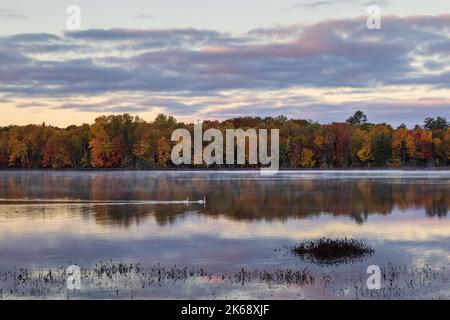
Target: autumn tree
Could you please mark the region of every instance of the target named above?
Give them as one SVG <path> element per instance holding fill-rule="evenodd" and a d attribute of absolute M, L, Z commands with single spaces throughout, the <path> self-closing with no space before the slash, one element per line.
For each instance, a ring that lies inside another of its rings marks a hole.
<path fill-rule="evenodd" d="M 415 152 L 415 145 L 413 137 L 410 131 L 404 127 L 400 127 L 392 133 L 392 139 L 391 143 L 392 155 L 392 164 L 395 166 L 406 166 L 407 162 L 414 158 Z"/>
<path fill-rule="evenodd" d="M 350 138 L 350 147 L 351 165 L 353 166 L 358 165 L 362 162 L 366 162 L 372 159 L 369 153 L 370 146 L 364 146 L 371 143 L 370 142 L 368 136 L 369 135 L 368 130 L 359 128 L 355 128 Z M 363 148 L 365 149 L 360 153 Z"/>
<path fill-rule="evenodd" d="M 133 117 L 127 114 L 122 115 L 104 116 L 97 118 L 90 129 L 90 137 L 89 145 L 91 149 L 91 163 L 93 167 L 129 167 L 134 165 L 133 151 L 133 147 L 135 139 L 134 135 L 136 123 L 140 121 L 140 118 L 133 119 Z"/>
<path fill-rule="evenodd" d="M 331 167 L 334 157 L 334 146 L 335 136 L 331 129 L 327 126 L 320 126 L 317 130 L 314 135 L 313 142 L 313 149 L 316 155 L 316 159 L 318 159 L 318 163 L 320 167 L 326 168 Z"/>
<path fill-rule="evenodd" d="M 377 167 L 382 167 L 386 165 L 391 156 L 391 128 L 386 125 L 377 125 L 372 128 L 373 157 L 374 163 Z"/>
<path fill-rule="evenodd" d="M 132 152 L 136 168 L 150 168 L 155 166 L 156 162 L 156 133 L 154 128 L 152 124 L 143 121 L 139 121 L 136 125 L 135 130 L 135 140 L 133 146 Z"/>
<path fill-rule="evenodd" d="M 351 153 L 350 144 L 350 138 L 353 132 L 353 128 L 350 124 L 346 123 L 331 123 L 330 128 L 333 133 L 335 138 L 334 145 L 334 149 L 333 151 L 335 166 L 340 167 L 348 167 L 351 161 L 350 157 Z"/>
<path fill-rule="evenodd" d="M 89 146 L 91 149 L 91 165 L 95 168 L 106 168 L 111 167 L 111 163 L 112 143 L 108 133 L 106 129 L 107 117 L 103 116 L 96 119 L 94 124 L 90 128 L 90 137 Z"/>
<path fill-rule="evenodd" d="M 314 154 L 312 150 L 308 148 L 303 148 L 301 153 L 301 157 L 300 164 L 302 167 L 310 168 L 315 166 L 316 161 L 314 159 Z"/>
<path fill-rule="evenodd" d="M 157 161 L 158 165 L 162 167 L 166 167 L 168 164 L 169 159 L 170 161 L 171 151 L 171 147 L 169 143 L 168 139 L 163 136 L 158 139 L 157 144 Z"/>
<path fill-rule="evenodd" d="M 24 133 L 25 129 L 24 127 L 15 126 L 10 129 L 9 135 L 8 146 L 8 166 L 12 167 L 23 168 L 27 168 L 31 167 L 31 160 L 29 155 L 29 151 L 27 145 L 25 141 Z"/>
<path fill-rule="evenodd" d="M 450 161 L 450 128 L 446 130 L 438 130 L 432 135 L 434 136 L 433 141 L 434 150 L 436 158 L 436 165 L 440 166 L 443 165 L 448 165 Z"/>
<path fill-rule="evenodd" d="M 83 167 L 88 167 L 90 164 L 90 153 L 89 142 L 90 128 L 88 124 L 84 124 L 80 126 L 71 126 L 66 129 L 68 138 L 68 145 L 70 158 L 74 168 Z"/>
<path fill-rule="evenodd" d="M 357 153 L 358 157 L 362 162 L 367 164 L 367 166 L 370 166 L 370 164 L 373 159 L 373 152 L 372 145 L 369 143 L 365 142 Z"/>
<path fill-rule="evenodd" d="M 70 151 L 69 140 L 67 132 L 62 130 L 54 130 L 52 127 L 47 130 L 47 135 L 46 142 L 43 149 L 43 153 L 42 166 L 48 168 L 52 168 L 56 169 L 58 168 L 73 167 L 73 164 L 71 160 Z"/>
<path fill-rule="evenodd" d="M 434 165 L 433 156 L 433 142 L 432 131 L 425 129 L 417 128 L 412 132 L 415 143 L 416 148 L 415 152 L 416 158 L 420 164 L 425 165 Z"/>
<path fill-rule="evenodd" d="M 8 152 L 8 142 L 9 138 L 8 131 L 5 129 L 0 129 L 0 168 L 2 168 L 7 167 L 8 163 L 8 157 L 9 159 Z"/>

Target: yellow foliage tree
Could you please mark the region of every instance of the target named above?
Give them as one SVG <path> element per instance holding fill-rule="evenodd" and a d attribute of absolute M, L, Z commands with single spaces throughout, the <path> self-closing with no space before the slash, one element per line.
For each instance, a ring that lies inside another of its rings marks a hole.
<path fill-rule="evenodd" d="M 157 140 L 157 160 L 159 165 L 162 166 L 166 167 L 171 155 L 171 147 L 168 141 L 164 136 Z"/>
<path fill-rule="evenodd" d="M 368 162 L 372 160 L 373 160 L 373 151 L 370 145 L 366 143 L 362 147 L 358 152 L 357 154 L 359 159 L 363 162 Z"/>
<path fill-rule="evenodd" d="M 301 156 L 301 166 L 304 167 L 314 167 L 314 166 L 316 162 L 314 159 L 314 153 L 311 149 L 307 148 L 303 148 Z"/>

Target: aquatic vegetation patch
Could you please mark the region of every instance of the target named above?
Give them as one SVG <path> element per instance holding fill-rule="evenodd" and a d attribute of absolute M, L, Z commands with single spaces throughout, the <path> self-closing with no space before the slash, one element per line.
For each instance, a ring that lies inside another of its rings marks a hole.
<path fill-rule="evenodd" d="M 0 300 L 7 299 L 134 299 L 162 298 L 183 299 L 202 298 L 242 298 L 242 294 L 269 299 L 304 298 L 385 299 L 450 299 L 448 286 L 450 275 L 448 267 L 424 265 L 412 268 L 408 266 L 388 264 L 380 266 L 382 275 L 380 290 L 370 290 L 366 285 L 367 273 L 344 272 L 331 268 L 327 268 L 318 273 L 307 268 L 297 269 L 288 269 L 254 270 L 246 269 L 236 270 L 225 273 L 219 273 L 192 266 L 182 266 L 144 265 L 140 263 L 130 263 L 107 261 L 102 261 L 81 268 L 81 290 L 67 289 L 67 266 L 57 266 L 52 268 L 32 269 L 21 267 L 13 267 L 7 270 L 0 270 Z"/>
<path fill-rule="evenodd" d="M 359 240 L 343 238 L 344 239 L 338 239 L 320 238 L 320 239 L 304 241 L 290 248 L 290 251 L 297 256 L 315 263 L 318 264 L 335 264 L 348 263 L 372 255 L 374 251 L 370 246 Z"/>
<path fill-rule="evenodd" d="M 262 284 L 270 288 L 278 286 L 309 286 L 314 285 L 315 279 L 308 268 L 293 270 L 289 269 L 263 270 L 242 270 L 226 273 L 213 273 L 197 267 L 184 267 L 155 265 L 147 266 L 140 263 L 118 263 L 110 261 L 101 261 L 92 266 L 86 268 L 80 267 L 81 285 L 81 290 L 67 289 L 67 266 L 60 266 L 35 270 L 23 267 L 17 267 L 7 270 L 0 270 L 0 300 L 7 299 L 42 299 L 55 298 L 59 299 L 98 298 L 112 299 L 116 298 L 137 299 L 159 296 L 167 297 L 172 296 L 177 297 L 177 292 L 185 288 L 189 291 L 193 288 L 198 288 L 209 285 L 229 287 L 237 286 L 241 287 L 257 284 Z"/>

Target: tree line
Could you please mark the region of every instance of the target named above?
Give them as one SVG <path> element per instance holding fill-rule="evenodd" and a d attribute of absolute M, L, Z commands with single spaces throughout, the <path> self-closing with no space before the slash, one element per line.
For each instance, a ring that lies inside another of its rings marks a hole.
<path fill-rule="evenodd" d="M 450 165 L 450 134 L 449 123 L 444 117 L 426 118 L 423 124 L 410 129 L 403 124 L 396 128 L 384 123 L 378 124 L 369 123 L 365 114 L 359 111 L 344 122 L 334 122 L 330 124 L 320 124 L 311 120 L 289 119 L 285 116 L 271 117 L 242 117 L 220 121 L 203 121 L 203 130 L 214 128 L 221 130 L 224 135 L 226 129 L 280 129 L 280 168 L 356 168 L 379 167 L 423 167 L 446 166 Z M 127 114 L 98 117 L 93 124 L 73 125 L 66 128 L 60 128 L 44 124 L 34 125 L 0 127 L 0 168 L 75 168 L 121 168 L 134 169 L 179 168 L 171 162 L 171 151 L 174 144 L 171 140 L 171 133 L 178 128 L 187 128 L 193 136 L 193 124 L 178 122 L 174 117 L 160 114 L 151 123 Z M 219 165 L 223 168 L 244 167 L 252 167 L 252 165 Z M 206 165 L 192 165 L 188 167 L 206 167 Z"/>

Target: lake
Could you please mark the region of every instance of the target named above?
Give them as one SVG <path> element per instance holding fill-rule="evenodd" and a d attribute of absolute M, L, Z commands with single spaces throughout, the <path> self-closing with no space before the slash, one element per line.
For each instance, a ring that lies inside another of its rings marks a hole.
<path fill-rule="evenodd" d="M 448 215 L 450 204 L 450 171 L 283 171 L 267 177 L 254 171 L 0 171 L 0 299 L 34 298 L 43 299 L 111 298 L 130 299 L 153 298 L 226 299 L 393 299 L 416 298 L 450 299 L 450 222 Z M 294 255 L 289 248 L 305 240 L 319 239 L 323 237 L 334 239 L 348 238 L 362 241 L 373 248 L 373 254 L 356 260 L 326 265 Z M 68 290 L 66 284 L 66 267 L 77 264 L 81 269 L 81 290 Z M 380 289 L 371 290 L 366 286 L 367 268 L 372 265 L 379 266 L 382 273 Z M 206 199 L 206 203 L 182 201 L 194 201 Z"/>

